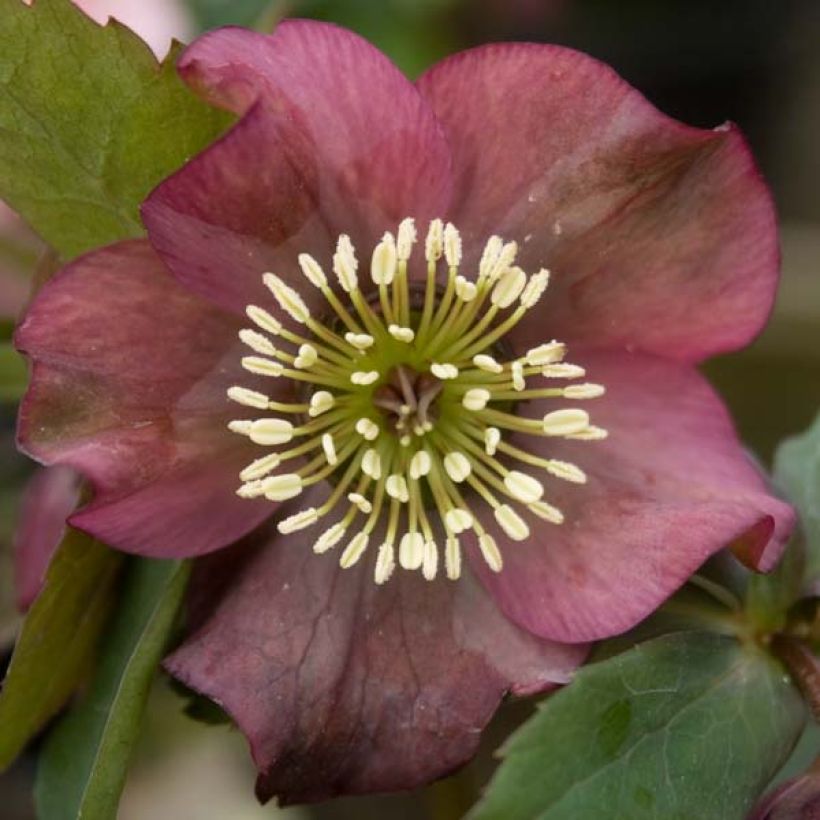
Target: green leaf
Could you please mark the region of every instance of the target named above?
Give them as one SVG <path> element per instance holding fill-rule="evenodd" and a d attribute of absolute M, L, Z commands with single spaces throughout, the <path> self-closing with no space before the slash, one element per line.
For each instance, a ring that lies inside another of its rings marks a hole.
<path fill-rule="evenodd" d="M 117 22 L 101 28 L 67 0 L 38 0 L 31 8 L 16 0 L 0 0 L 0 196 L 16 209 L 48 243 L 66 258 L 122 238 L 143 234 L 137 206 L 156 184 L 216 137 L 229 121 L 228 115 L 206 106 L 186 88 L 175 73 L 176 48 L 160 66 L 149 49 L 135 34 Z"/>
<path fill-rule="evenodd" d="M 27 368 L 23 359 L 14 349 L 10 342 L 0 342 L 0 402 L 13 402 L 19 400 L 26 388 L 28 381 L 28 375 Z"/>
<path fill-rule="evenodd" d="M 573 820 L 602 817 L 612 820 L 742 820 L 757 797 L 787 757 L 807 717 L 799 695 L 775 660 L 755 647 L 742 646 L 733 638 L 700 631 L 665 635 L 618 656 L 581 669 L 574 682 L 543 703 L 540 712 L 514 734 L 501 753 L 505 758 L 482 800 L 470 815 L 471 820 Z"/>
<path fill-rule="evenodd" d="M 167 645 L 188 580 L 189 563 L 135 559 L 130 564 L 123 595 L 102 652 L 98 668 L 87 696 L 63 720 L 48 739 L 40 759 L 35 792 L 39 820 L 67 820 L 115 818 L 131 752 L 138 734 L 148 694 L 160 660 Z"/>
<path fill-rule="evenodd" d="M 33 736 L 58 712 L 74 691 L 91 663 L 102 631 L 114 600 L 121 556 L 81 532 L 69 530 L 50 564 L 43 589 L 26 616 L 0 696 L 0 771 L 8 766 Z"/>
<path fill-rule="evenodd" d="M 780 445 L 775 455 L 774 476 L 776 484 L 783 488 L 792 503 L 797 507 L 806 547 L 803 581 L 805 586 L 820 583 L 820 413 L 810 428 L 802 434 L 788 439 Z"/>

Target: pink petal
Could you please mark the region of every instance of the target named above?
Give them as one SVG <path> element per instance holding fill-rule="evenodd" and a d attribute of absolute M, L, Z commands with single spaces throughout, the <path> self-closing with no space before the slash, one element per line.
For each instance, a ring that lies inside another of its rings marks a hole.
<path fill-rule="evenodd" d="M 410 788 L 446 774 L 474 754 L 480 734 L 505 692 L 532 693 L 566 681 L 586 650 L 540 641 L 508 623 L 469 574 L 454 584 L 441 578 L 432 583 L 401 570 L 382 588 L 372 582 L 374 548 L 353 569 L 340 570 L 337 555 L 316 556 L 310 549 L 316 535 L 305 531 L 286 537 L 262 534 L 252 543 L 201 562 L 193 586 L 197 627 L 165 664 L 173 675 L 226 708 L 246 735 L 260 772 L 256 791 L 262 801 L 276 795 L 285 802 L 321 800 L 336 795 Z M 315 503 L 305 498 L 297 508 Z"/>
<path fill-rule="evenodd" d="M 731 126 L 706 131 L 685 126 L 663 115 L 605 65 L 576 51 L 554 46 L 519 44 L 483 47 L 454 56 L 431 69 L 417 84 L 444 126 L 451 145 L 456 176 L 454 204 L 450 215 L 474 244 L 494 233 L 519 241 L 523 266 L 531 271 L 545 266 L 553 270 L 549 332 L 560 338 L 608 348 L 624 346 L 689 362 L 745 345 L 762 328 L 771 308 L 778 275 L 779 257 L 772 201 L 741 135 Z M 533 313 L 522 327 L 522 338 L 542 337 L 543 318 Z"/>
<path fill-rule="evenodd" d="M 75 471 L 66 466 L 57 466 L 52 468 L 39 470 L 28 484 L 22 502 L 19 521 L 14 539 L 15 561 L 15 585 L 18 609 L 26 611 L 40 592 L 48 565 L 65 532 L 66 520 L 76 507 L 80 494 L 80 479 Z"/>
<path fill-rule="evenodd" d="M 93 502 L 70 518 L 71 523 L 117 548 L 160 557 L 196 555 L 224 546 L 254 527 L 272 510 L 269 504 L 236 498 L 239 470 L 260 454 L 244 439 L 226 430 L 227 420 L 243 416 L 243 411 L 226 398 L 226 387 L 237 383 L 258 388 L 241 369 L 237 321 L 180 288 L 145 240 L 121 243 L 88 255 L 71 264 L 42 288 L 17 332 L 16 343 L 33 360 L 32 381 L 20 412 L 19 435 L 21 449 L 45 464 L 68 464 L 88 477 L 96 490 Z"/>
<path fill-rule="evenodd" d="M 761 569 L 768 570 L 778 559 L 794 522 L 792 509 L 769 494 L 763 479 L 738 442 L 724 407 L 703 379 L 691 368 L 646 356 L 579 352 L 572 358 L 587 368 L 588 376 L 607 385 L 607 395 L 584 405 L 595 423 L 610 431 L 606 441 L 586 442 L 528 436 L 517 444 L 538 455 L 577 463 L 588 475 L 588 484 L 577 485 L 546 477 L 546 499 L 564 511 L 564 524 L 547 526 L 533 517 L 533 537 L 528 542 L 510 544 L 503 550 L 504 569 L 494 575 L 477 558 L 474 567 L 505 613 L 524 628 L 544 637 L 565 642 L 593 640 L 620 633 L 643 619 L 683 583 L 712 554 L 745 535 L 760 540 L 751 551 L 761 557 Z M 542 401 L 521 405 L 521 412 L 534 419 L 571 401 Z"/>
<path fill-rule="evenodd" d="M 450 190 L 449 152 L 438 123 L 414 87 L 382 54 L 358 36 L 332 25 L 297 20 L 280 24 L 271 36 L 238 29 L 223 29 L 204 35 L 186 50 L 178 66 L 183 77 L 210 101 L 245 115 L 233 131 L 157 188 L 142 207 L 151 240 L 180 279 L 201 294 L 236 312 L 259 297 L 261 272 L 270 269 L 285 277 L 298 277 L 297 253 L 312 252 L 329 271 L 333 244 L 340 233 L 350 234 L 366 265 L 374 242 L 407 215 L 426 220 L 443 212 Z"/>

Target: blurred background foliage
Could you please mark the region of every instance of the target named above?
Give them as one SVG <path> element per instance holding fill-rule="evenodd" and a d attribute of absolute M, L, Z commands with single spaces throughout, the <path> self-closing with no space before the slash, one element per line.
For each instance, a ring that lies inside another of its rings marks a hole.
<path fill-rule="evenodd" d="M 767 464 L 777 441 L 808 426 L 820 403 L 820 125 L 820 4 L 813 0 L 617 0 L 280 0 L 163 0 L 188 26 L 176 34 L 183 40 L 209 28 L 232 24 L 268 29 L 282 16 L 300 16 L 332 21 L 354 29 L 386 52 L 412 77 L 447 53 L 493 40 L 524 40 L 559 43 L 582 50 L 608 63 L 666 113 L 689 123 L 709 128 L 731 119 L 744 130 L 773 191 L 782 221 L 783 280 L 775 312 L 766 331 L 748 350 L 710 362 L 705 371 L 731 407 L 743 440 Z M 527 702 L 509 703 L 490 725 L 477 760 L 459 775 L 409 795 L 341 800 L 320 807 L 279 809 L 257 806 L 252 795 L 253 773 L 242 736 L 226 726 L 210 728 L 183 715 L 179 698 L 159 681 L 120 813 L 122 820 L 165 817 L 181 820 L 248 820 L 273 817 L 345 820 L 349 818 L 458 818 L 472 802 L 492 767 L 492 751 L 533 708 Z M 17 624 L 11 597 L 11 540 L 20 490 L 31 468 L 13 449 L 14 404 L 0 393 L 0 653 L 8 653 Z M 0 213 L 0 271 L 14 269 L 2 282 L 3 296 L 19 305 L 35 266 L 37 241 Z M 5 820 L 27 820 L 33 816 L 30 797 L 35 750 L 0 780 L 0 816 Z M 10 338 L 12 308 L 0 301 L 0 345 Z M 810 752 L 817 736 L 802 745 Z"/>

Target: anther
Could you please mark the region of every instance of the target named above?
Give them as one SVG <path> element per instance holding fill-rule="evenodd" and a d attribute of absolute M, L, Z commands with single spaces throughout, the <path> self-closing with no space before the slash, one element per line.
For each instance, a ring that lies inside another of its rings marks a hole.
<path fill-rule="evenodd" d="M 277 353 L 277 349 L 266 336 L 249 328 L 245 328 L 240 330 L 238 334 L 241 341 L 247 346 L 256 352 L 268 356 L 272 356 Z"/>
<path fill-rule="evenodd" d="M 397 261 L 397 251 L 395 241 L 391 233 L 385 233 L 383 239 L 377 245 L 373 253 L 371 263 L 371 277 L 373 282 L 378 285 L 391 285 L 395 276 Z"/>
<path fill-rule="evenodd" d="M 267 409 L 269 405 L 270 401 L 268 396 L 259 392 L 238 386 L 233 386 L 228 389 L 227 394 L 230 399 L 242 405 L 262 409 Z"/>
<path fill-rule="evenodd" d="M 462 452 L 454 451 L 449 453 L 445 456 L 443 461 L 445 469 L 449 477 L 456 483 L 460 483 L 466 480 L 470 475 L 472 471 L 472 466 L 470 461 Z"/>
<path fill-rule="evenodd" d="M 374 344 L 374 337 L 368 334 L 348 332 L 344 336 L 345 341 L 358 350 L 366 350 Z"/>
<path fill-rule="evenodd" d="M 299 294 L 276 275 L 271 273 L 265 273 L 263 277 L 263 282 L 271 292 L 281 308 L 291 316 L 297 323 L 304 324 L 310 317 L 310 312 Z"/>
<path fill-rule="evenodd" d="M 340 566 L 344 569 L 350 568 L 357 563 L 366 549 L 368 544 L 369 537 L 367 533 L 361 532 L 355 535 L 343 552 L 340 558 Z"/>
<path fill-rule="evenodd" d="M 393 338 L 404 343 L 411 343 L 415 337 L 415 333 L 410 327 L 404 327 L 394 324 L 389 324 L 388 331 Z"/>
<path fill-rule="evenodd" d="M 424 554 L 424 540 L 421 534 L 417 532 L 405 533 L 400 540 L 399 553 L 399 563 L 404 569 L 411 570 L 416 570 L 422 565 Z"/>
<path fill-rule="evenodd" d="M 459 375 L 459 371 L 457 367 L 450 363 L 432 363 L 430 367 L 430 372 L 439 379 L 446 380 L 456 379 Z"/>
<path fill-rule="evenodd" d="M 589 427 L 589 415 L 585 411 L 575 408 L 567 408 L 546 413 L 542 420 L 542 428 L 545 434 L 553 436 L 564 436 L 577 433 Z"/>
<path fill-rule="evenodd" d="M 322 447 L 327 461 L 330 466 L 335 466 L 338 462 L 338 458 L 333 437 L 329 432 L 322 435 L 321 440 Z"/>
<path fill-rule="evenodd" d="M 311 507 L 303 510 L 280 521 L 277 526 L 278 531 L 283 534 L 289 534 L 305 528 L 313 524 L 318 520 L 318 512 L 315 508 Z"/>
<path fill-rule="evenodd" d="M 298 474 L 292 473 L 269 477 L 263 480 L 265 497 L 273 501 L 284 501 L 298 496 L 302 490 L 302 479 Z"/>
<path fill-rule="evenodd" d="M 524 473 L 517 471 L 510 471 L 504 478 L 504 484 L 512 497 L 525 504 L 540 500 L 544 492 L 542 484 L 536 479 Z"/>
<path fill-rule="evenodd" d="M 358 264 L 355 255 L 355 251 L 350 239 L 347 235 L 343 234 L 338 239 L 336 252 L 333 257 L 333 269 L 342 288 L 345 292 L 349 293 L 356 289 L 358 285 L 357 278 L 357 268 Z"/>
<path fill-rule="evenodd" d="M 311 395 L 309 403 L 308 415 L 311 417 L 317 417 L 331 409 L 335 403 L 334 397 L 329 391 L 320 390 Z"/>
<path fill-rule="evenodd" d="M 462 399 L 462 405 L 467 409 L 473 411 L 479 411 L 485 408 L 491 397 L 490 391 L 483 388 L 473 388 L 466 391 Z"/>
<path fill-rule="evenodd" d="M 526 363 L 532 366 L 552 365 L 562 360 L 566 352 L 566 346 L 562 343 L 553 341 L 551 342 L 542 344 L 527 351 L 525 357 Z"/>
<path fill-rule="evenodd" d="M 358 419 L 355 425 L 355 430 L 364 438 L 369 441 L 375 440 L 379 436 L 380 429 L 376 423 L 365 417 Z"/>
<path fill-rule="evenodd" d="M 351 383 L 362 386 L 372 384 L 377 381 L 380 375 L 378 371 L 372 370 L 374 371 L 355 371 L 349 375 Z"/>
<path fill-rule="evenodd" d="M 314 544 L 313 551 L 318 554 L 322 554 L 336 545 L 344 536 L 346 529 L 340 522 L 333 525 L 321 534 Z"/>
<path fill-rule="evenodd" d="M 248 435 L 253 442 L 262 445 L 273 446 L 289 442 L 293 436 L 293 425 L 287 420 L 276 418 L 264 418 L 255 420 L 251 423 Z"/>

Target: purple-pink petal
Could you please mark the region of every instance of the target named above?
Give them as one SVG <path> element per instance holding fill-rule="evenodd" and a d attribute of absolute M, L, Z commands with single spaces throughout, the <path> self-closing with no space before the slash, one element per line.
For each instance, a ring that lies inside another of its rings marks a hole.
<path fill-rule="evenodd" d="M 15 576 L 15 586 L 17 605 L 21 611 L 26 611 L 40 592 L 48 565 L 65 532 L 66 520 L 75 508 L 79 500 L 81 483 L 80 476 L 67 465 L 37 470 L 26 488 L 20 509 L 20 516 L 14 536 Z"/>
<path fill-rule="evenodd" d="M 771 309 L 780 264 L 772 200 L 741 135 L 731 126 L 708 130 L 689 128 L 665 116 L 607 66 L 583 54 L 557 46 L 512 44 L 489 46 L 457 54 L 434 67 L 417 82 L 444 127 L 453 152 L 454 197 L 450 215 L 473 244 L 494 232 L 519 243 L 524 268 L 550 267 L 554 277 L 549 296 L 549 333 L 561 339 L 599 347 L 633 349 L 691 362 L 745 345 L 760 331 Z M 543 318 L 534 312 L 520 327 L 520 339 L 543 338 Z"/>
<path fill-rule="evenodd" d="M 286 278 L 298 277 L 297 254 L 304 251 L 316 255 L 329 272 L 332 249 L 339 234 L 350 234 L 367 264 L 374 242 L 408 215 L 423 223 L 445 211 L 450 191 L 450 154 L 438 122 L 415 88 L 382 53 L 358 36 L 332 25 L 305 21 L 282 22 L 271 36 L 228 27 L 205 35 L 188 48 L 178 66 L 183 77 L 208 100 L 244 115 L 233 131 L 159 186 L 142 207 L 150 239 L 182 282 L 213 301 L 237 312 L 259 295 L 261 273 L 269 269 Z"/>
<path fill-rule="evenodd" d="M 20 409 L 19 446 L 42 464 L 67 464 L 84 474 L 94 486 L 94 500 L 71 517 L 70 523 L 119 548 L 151 556 L 174 557 L 197 555 L 226 545 L 256 526 L 272 510 L 269 503 L 239 499 L 235 494 L 239 470 L 259 454 L 246 440 L 225 430 L 228 419 L 242 416 L 242 410 L 227 400 L 226 389 L 232 384 L 256 386 L 240 366 L 241 349 L 236 320 L 180 287 L 145 241 L 130 241 L 95 252 L 71 264 L 42 288 L 16 333 L 16 344 L 32 361 L 31 384 Z"/>
<path fill-rule="evenodd" d="M 372 553 L 350 570 L 339 569 L 337 554 L 315 556 L 310 547 L 315 538 L 306 531 L 285 537 L 261 533 L 242 546 L 202 560 L 193 583 L 194 622 L 185 643 L 165 662 L 168 669 L 187 685 L 215 700 L 231 714 L 247 737 L 259 772 L 257 792 L 263 801 L 275 795 L 285 802 L 321 800 L 336 795 L 411 788 L 447 773 L 473 756 L 482 730 L 505 692 L 532 693 L 566 681 L 586 650 L 538 640 L 507 621 L 468 572 L 458 583 L 423 580 L 419 575 L 401 572 L 382 588 L 372 582 Z M 288 513 L 314 502 L 303 498 Z"/>
<path fill-rule="evenodd" d="M 770 569 L 779 557 L 793 524 L 792 508 L 771 496 L 758 470 L 738 442 L 724 407 L 702 377 L 690 367 L 643 355 L 574 351 L 573 360 L 585 366 L 589 377 L 606 385 L 608 394 L 585 405 L 595 423 L 609 430 L 609 439 L 591 442 L 525 437 L 516 442 L 534 454 L 575 463 L 587 473 L 588 481 L 583 486 L 545 477 L 546 499 L 564 511 L 564 524 L 547 526 L 533 518 L 533 538 L 523 543 L 511 543 L 504 551 L 504 571 L 494 575 L 476 558 L 474 567 L 504 612 L 520 626 L 544 637 L 561 641 L 588 641 L 622 632 L 646 617 L 685 581 L 709 556 L 743 536 L 757 540 L 751 551 L 759 556 L 761 569 Z M 523 414 L 536 418 L 569 402 L 542 399 L 520 406 Z"/>

